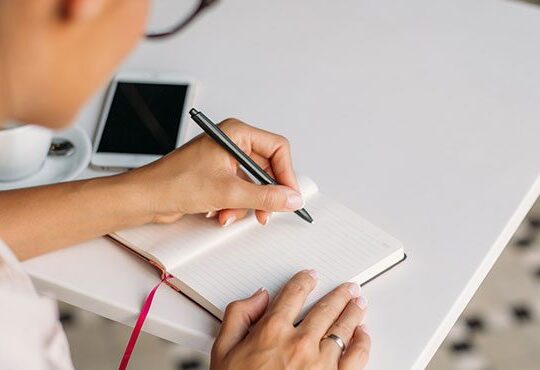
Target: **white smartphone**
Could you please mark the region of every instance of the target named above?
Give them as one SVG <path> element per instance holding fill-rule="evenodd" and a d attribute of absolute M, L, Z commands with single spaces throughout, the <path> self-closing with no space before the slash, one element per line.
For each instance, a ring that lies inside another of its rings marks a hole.
<path fill-rule="evenodd" d="M 189 116 L 188 112 L 191 107 L 194 93 L 194 83 L 176 74 L 166 73 L 125 72 L 117 75 L 113 80 L 107 92 L 96 133 L 91 164 L 95 167 L 103 169 L 134 168 L 142 166 L 158 159 L 183 144 L 189 127 Z"/>

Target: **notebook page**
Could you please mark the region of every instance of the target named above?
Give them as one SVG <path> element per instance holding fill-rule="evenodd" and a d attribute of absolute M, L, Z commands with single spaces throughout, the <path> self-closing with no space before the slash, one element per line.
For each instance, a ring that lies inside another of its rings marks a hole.
<path fill-rule="evenodd" d="M 172 275 L 201 296 L 200 301 L 209 303 L 215 308 L 214 312 L 221 313 L 229 302 L 247 297 L 260 287 L 268 289 L 271 295 L 275 294 L 290 277 L 299 270 L 310 268 L 316 269 L 319 275 L 319 282 L 315 291 L 311 294 L 307 303 L 308 307 L 329 291 L 344 281 L 355 281 L 362 283 L 402 259 L 403 251 L 400 242 L 366 221 L 358 215 L 345 207 L 319 193 L 310 199 L 307 208 L 315 220 L 314 224 L 303 223 L 293 217 L 275 216 L 267 227 L 259 227 L 235 236 L 211 251 L 203 253 L 170 271 Z M 364 272 L 368 272 L 372 276 L 367 276 Z"/>
<path fill-rule="evenodd" d="M 219 227 L 215 219 L 207 219 L 202 215 L 192 215 L 184 217 L 176 223 L 168 225 L 156 224 L 151 224 L 140 227 L 119 231 L 110 235 L 121 242 L 140 250 L 144 254 L 157 260 L 169 271 L 187 260 L 215 247 L 224 241 L 243 233 L 247 230 L 258 225 L 254 216 L 250 215 L 244 219 L 236 222 L 226 228 Z M 304 199 L 308 199 L 318 191 L 316 184 L 308 178 L 301 175 L 298 179 Z"/>

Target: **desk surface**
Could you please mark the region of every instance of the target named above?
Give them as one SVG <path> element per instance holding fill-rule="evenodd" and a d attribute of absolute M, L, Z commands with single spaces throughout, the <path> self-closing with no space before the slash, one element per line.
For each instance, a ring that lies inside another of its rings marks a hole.
<path fill-rule="evenodd" d="M 298 170 L 317 180 L 322 191 L 343 202 L 403 241 L 409 260 L 364 288 L 371 305 L 367 321 L 375 344 L 369 369 L 403 369 L 424 367 L 539 194 L 540 146 L 540 49 L 540 8 L 524 2 L 506 0 L 452 1 L 414 0 L 399 2 L 388 0 L 366 1 L 283 0 L 224 1 L 183 34 L 170 41 L 143 44 L 126 62 L 122 69 L 174 70 L 201 81 L 197 106 L 216 120 L 231 115 L 290 137 Z M 159 278 L 152 269 L 104 240 L 96 240 L 24 263 L 43 290 L 51 290 L 58 298 L 118 321 L 133 324 L 142 299 Z M 196 349 L 208 350 L 217 326 L 216 321 L 171 289 L 161 289 L 144 330 Z M 93 134 L 101 97 L 95 97 L 76 122 Z"/>

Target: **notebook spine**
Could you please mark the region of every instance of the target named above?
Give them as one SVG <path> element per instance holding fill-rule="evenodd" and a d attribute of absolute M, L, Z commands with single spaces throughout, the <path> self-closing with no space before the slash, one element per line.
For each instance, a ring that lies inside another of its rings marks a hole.
<path fill-rule="evenodd" d="M 109 240 L 138 257 L 144 261 L 155 267 L 159 272 L 160 274 L 160 278 L 163 279 L 166 277 L 167 273 L 160 265 L 148 258 L 129 247 L 110 235 L 105 235 L 104 237 Z M 170 284 L 168 280 L 166 280 L 165 283 L 170 286 L 177 290 L 179 290 Z"/>

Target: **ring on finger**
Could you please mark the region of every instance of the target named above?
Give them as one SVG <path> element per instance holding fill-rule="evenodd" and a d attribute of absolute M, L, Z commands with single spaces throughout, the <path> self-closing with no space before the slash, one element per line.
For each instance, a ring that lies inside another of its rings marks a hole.
<path fill-rule="evenodd" d="M 340 349 L 342 353 L 344 352 L 346 347 L 345 344 L 344 340 L 339 336 L 334 334 L 327 334 L 329 335 L 325 335 L 321 340 L 322 341 L 326 339 L 331 339 Z"/>

